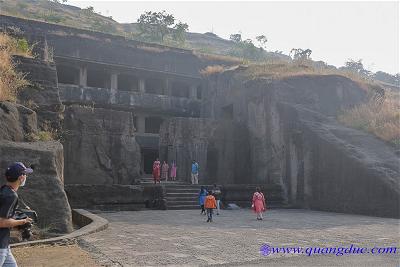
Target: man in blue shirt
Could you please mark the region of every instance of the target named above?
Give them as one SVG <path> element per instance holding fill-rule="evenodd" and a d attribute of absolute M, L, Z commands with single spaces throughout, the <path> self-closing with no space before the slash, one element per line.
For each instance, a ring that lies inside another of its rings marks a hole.
<path fill-rule="evenodd" d="M 198 177 L 199 167 L 198 163 L 194 160 L 192 161 L 191 174 L 191 183 L 194 184 L 198 184 Z"/>

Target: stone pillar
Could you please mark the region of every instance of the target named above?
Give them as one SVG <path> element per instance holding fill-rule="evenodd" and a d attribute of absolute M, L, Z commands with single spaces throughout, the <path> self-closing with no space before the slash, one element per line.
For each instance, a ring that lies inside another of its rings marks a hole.
<path fill-rule="evenodd" d="M 142 134 L 145 133 L 145 117 L 141 115 L 138 115 L 136 120 L 137 124 L 136 126 L 137 130 L 137 132 Z"/>
<path fill-rule="evenodd" d="M 166 78 L 165 80 L 164 87 L 164 94 L 168 96 L 171 96 L 172 92 L 171 91 L 170 83 L 171 85 L 170 79 Z"/>
<path fill-rule="evenodd" d="M 189 98 L 194 99 L 198 98 L 197 97 L 197 85 L 191 85 L 189 89 Z"/>
<path fill-rule="evenodd" d="M 114 72 L 112 72 L 110 77 L 111 81 L 110 82 L 111 98 L 110 100 L 111 104 L 115 104 L 115 96 L 117 92 L 118 88 L 118 73 Z"/>
<path fill-rule="evenodd" d="M 144 93 L 145 93 L 145 79 L 141 78 L 139 80 L 139 92 Z"/>
<path fill-rule="evenodd" d="M 87 85 L 87 68 L 86 66 L 82 66 L 80 67 L 79 78 L 79 85 L 83 87 L 86 87 Z"/>

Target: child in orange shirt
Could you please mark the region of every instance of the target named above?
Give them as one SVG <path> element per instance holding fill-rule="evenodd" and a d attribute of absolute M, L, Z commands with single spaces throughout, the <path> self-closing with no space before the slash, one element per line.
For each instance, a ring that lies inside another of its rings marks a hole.
<path fill-rule="evenodd" d="M 212 219 L 213 209 L 217 208 L 216 207 L 216 200 L 214 196 L 212 195 L 212 191 L 208 191 L 208 194 L 205 199 L 204 204 L 205 207 L 207 211 L 207 215 L 208 217 L 207 222 L 212 222 Z"/>

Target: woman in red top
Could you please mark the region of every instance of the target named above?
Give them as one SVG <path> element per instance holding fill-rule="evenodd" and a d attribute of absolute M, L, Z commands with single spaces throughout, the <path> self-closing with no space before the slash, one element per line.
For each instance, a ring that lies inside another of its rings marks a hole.
<path fill-rule="evenodd" d="M 154 160 L 153 167 L 153 175 L 154 183 L 156 184 L 157 182 L 160 183 L 160 162 L 158 158 L 157 158 L 155 162 Z"/>
<path fill-rule="evenodd" d="M 256 212 L 257 216 L 257 220 L 261 220 L 263 219 L 262 214 L 266 209 L 266 206 L 264 194 L 262 193 L 260 188 L 258 186 L 256 189 L 256 192 L 253 194 L 252 205 L 253 210 Z"/>

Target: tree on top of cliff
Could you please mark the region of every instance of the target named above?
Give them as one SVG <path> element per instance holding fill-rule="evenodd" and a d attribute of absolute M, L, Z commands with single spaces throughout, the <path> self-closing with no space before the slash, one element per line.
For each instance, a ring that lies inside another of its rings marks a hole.
<path fill-rule="evenodd" d="M 290 55 L 293 59 L 295 61 L 303 62 L 311 59 L 310 55 L 311 57 L 312 50 L 308 49 L 294 48 L 290 51 Z"/>
<path fill-rule="evenodd" d="M 345 66 L 341 68 L 350 71 L 363 76 L 367 76 L 367 77 L 371 75 L 371 72 L 365 69 L 361 59 L 357 60 L 349 59 L 349 60 L 345 62 Z"/>
<path fill-rule="evenodd" d="M 250 60 L 259 61 L 265 59 L 265 53 L 264 48 L 266 47 L 267 39 L 265 35 L 261 35 L 256 37 L 257 42 L 259 43 L 260 47 L 255 46 L 252 40 L 248 39 L 242 40 L 242 36 L 239 32 L 235 34 L 231 34 L 230 36 L 230 40 L 234 42 L 234 47 L 229 51 L 229 55 Z"/>
<path fill-rule="evenodd" d="M 156 12 L 148 11 L 140 15 L 139 19 L 137 20 L 140 32 L 139 36 L 145 40 L 152 41 L 157 41 L 163 43 L 169 34 L 175 41 L 181 42 L 185 42 L 185 34 L 188 30 L 189 26 L 185 23 L 179 22 L 175 24 L 175 19 L 173 15 L 168 13 L 164 10 L 161 12 Z"/>

